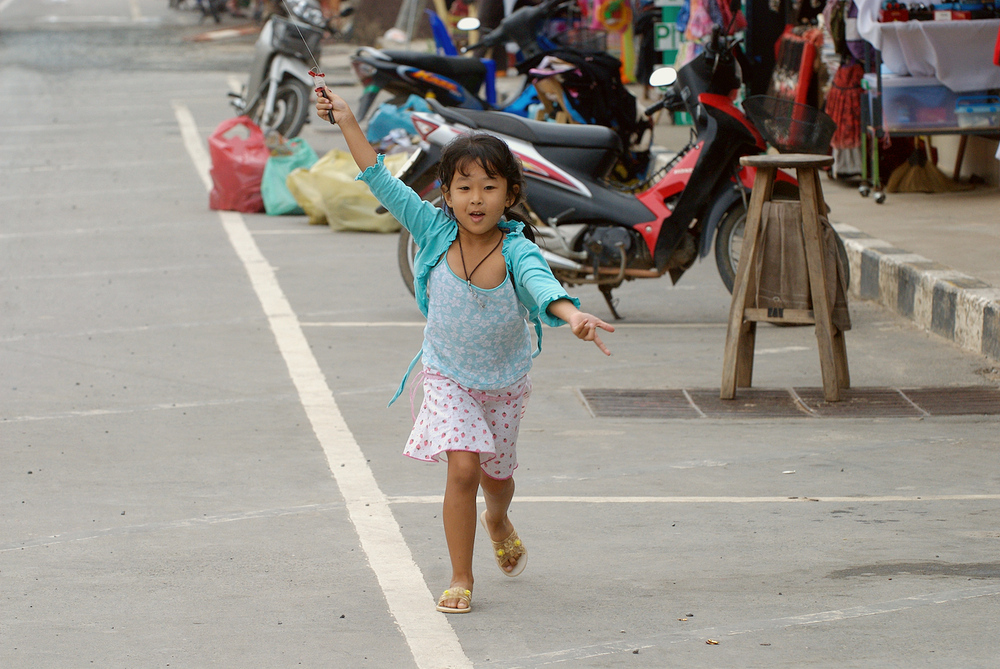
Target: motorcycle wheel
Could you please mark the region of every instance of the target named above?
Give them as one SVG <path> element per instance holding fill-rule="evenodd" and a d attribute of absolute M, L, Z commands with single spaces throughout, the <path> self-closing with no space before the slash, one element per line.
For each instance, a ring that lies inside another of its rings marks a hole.
<path fill-rule="evenodd" d="M 723 216 L 718 227 L 715 246 L 716 263 L 722 280 L 727 290 L 732 293 L 742 247 L 747 213 L 742 202 L 737 202 Z M 850 266 L 845 246 L 839 235 L 835 233 L 838 250 L 846 281 L 850 283 Z M 778 187 L 784 182 L 777 182 L 775 186 L 775 199 L 798 199 L 798 190 L 796 186 Z"/>
<path fill-rule="evenodd" d="M 398 243 L 398 262 L 402 278 L 411 295 L 415 294 L 413 269 L 414 265 L 414 259 L 418 248 L 409 232 L 404 228 L 400 231 Z"/>
<path fill-rule="evenodd" d="M 373 108 L 373 104 L 381 89 L 376 86 L 365 88 L 357 104 L 355 116 L 359 122 L 363 121 L 368 115 Z"/>
<path fill-rule="evenodd" d="M 401 276 L 411 295 L 415 295 L 414 278 L 414 259 L 419 248 L 406 228 L 401 228 L 397 248 L 397 257 Z M 424 199 L 439 207 L 443 204 L 439 189 L 435 189 L 423 195 Z M 424 185 L 428 184 L 427 178 L 433 180 L 436 169 L 433 174 L 425 175 L 425 179 L 408 185 L 419 193 Z"/>
<path fill-rule="evenodd" d="M 251 116 L 254 123 L 261 127 L 265 134 L 273 129 L 286 138 L 297 137 L 307 119 L 309 108 L 310 89 L 302 82 L 297 79 L 286 79 L 280 83 L 276 92 L 274 113 L 271 124 L 266 126 L 262 123 L 264 111 L 263 99 L 256 105 Z"/>

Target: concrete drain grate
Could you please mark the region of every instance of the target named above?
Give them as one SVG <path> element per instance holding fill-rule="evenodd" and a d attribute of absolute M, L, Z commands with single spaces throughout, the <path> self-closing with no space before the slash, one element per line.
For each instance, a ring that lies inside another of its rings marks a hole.
<path fill-rule="evenodd" d="M 1000 414 L 1000 389 L 979 387 L 960 387 L 958 388 L 924 388 L 904 389 L 905 393 L 914 403 L 923 408 L 932 415 L 980 415 L 984 414 L 993 415 Z"/>
<path fill-rule="evenodd" d="M 982 386 L 964 387 L 887 388 L 853 388 L 842 391 L 842 400 L 838 402 L 825 402 L 821 388 L 759 389 L 755 388 L 739 389 L 734 400 L 720 400 L 718 389 L 580 389 L 591 415 L 601 418 L 691 419 L 696 418 L 826 418 L 891 417 L 914 418 L 930 416 L 976 415 L 1000 415 L 1000 388 Z"/>

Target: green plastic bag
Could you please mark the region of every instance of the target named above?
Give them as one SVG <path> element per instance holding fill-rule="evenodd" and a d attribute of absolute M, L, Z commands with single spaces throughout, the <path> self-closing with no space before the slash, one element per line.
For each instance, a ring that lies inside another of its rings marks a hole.
<path fill-rule="evenodd" d="M 283 143 L 291 152 L 286 155 L 282 154 L 270 156 L 265 166 L 261 184 L 261 193 L 266 213 L 270 215 L 303 214 L 304 212 L 286 185 L 287 176 L 296 169 L 301 168 L 309 169 L 318 159 L 317 153 L 301 138 L 295 137 Z"/>

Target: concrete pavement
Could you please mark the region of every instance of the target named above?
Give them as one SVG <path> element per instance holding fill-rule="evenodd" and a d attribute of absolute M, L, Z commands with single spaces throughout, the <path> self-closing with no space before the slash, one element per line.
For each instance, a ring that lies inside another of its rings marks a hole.
<path fill-rule="evenodd" d="M 51 84 L 48 40 L 18 39 L 10 21 L 0 47 L 0 377 L 0 667 L 416 667 L 633 667 L 957 667 L 994 669 L 1000 602 L 996 415 L 902 417 L 886 411 L 844 418 L 774 412 L 681 418 L 595 415 L 590 390 L 635 390 L 643 401 L 668 391 L 717 389 L 729 299 L 711 262 L 697 263 L 675 287 L 666 280 L 634 282 L 617 291 L 626 320 L 609 339 L 610 360 L 561 329 L 545 330 L 545 349 L 533 368 L 534 392 L 520 440 L 514 520 L 531 553 L 528 570 L 515 580 L 499 574 L 483 536 L 477 539 L 475 612 L 447 618 L 432 609 L 449 576 L 440 518 L 443 467 L 416 464 L 399 454 L 411 420 L 406 405 L 384 408 L 421 337 L 421 319 L 397 272 L 395 235 L 336 233 L 298 218 L 209 211 L 199 148 L 231 111 L 224 100 L 228 80 L 246 75 L 235 68 L 135 71 L 95 64 L 105 43 L 127 42 L 113 26 L 93 39 L 72 30 L 58 36 L 75 55 L 73 105 Z M 961 387 L 997 390 L 983 359 L 925 333 L 871 301 L 857 299 L 847 345 L 855 388 L 931 386 L 946 396 Z M 808 328 L 759 328 L 754 391 L 819 386 L 815 338 Z M 317 152 L 344 147 L 337 128 L 313 122 L 304 135 Z M 589 310 L 605 314 L 598 291 L 574 288 Z M 166 11 L 158 0 L 136 0 L 135 6 Z M 31 12 L 36 3 L 12 3 L 9 9 Z"/>

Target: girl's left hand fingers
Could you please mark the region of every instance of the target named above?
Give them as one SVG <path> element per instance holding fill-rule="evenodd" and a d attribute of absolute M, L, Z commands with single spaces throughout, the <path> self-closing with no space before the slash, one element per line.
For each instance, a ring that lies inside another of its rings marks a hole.
<path fill-rule="evenodd" d="M 580 333 L 585 332 L 588 334 L 587 339 L 591 339 L 590 335 L 596 332 L 596 328 L 600 328 L 608 332 L 614 332 L 615 328 L 611 325 L 596 317 L 592 316 L 588 316 L 581 321 L 578 325 L 578 329 L 574 329 L 574 333 L 580 336 Z"/>
<path fill-rule="evenodd" d="M 611 354 L 610 350 L 607 347 L 602 341 L 595 331 L 593 338 L 594 342 L 598 347 L 605 355 L 610 356 Z"/>
<path fill-rule="evenodd" d="M 609 332 L 614 332 L 614 327 L 595 317 L 589 316 L 578 323 L 578 327 L 574 330 L 574 334 L 579 338 L 586 341 L 593 341 L 605 355 L 611 355 L 610 351 L 602 341 L 597 333 L 597 328 L 603 329 Z"/>

